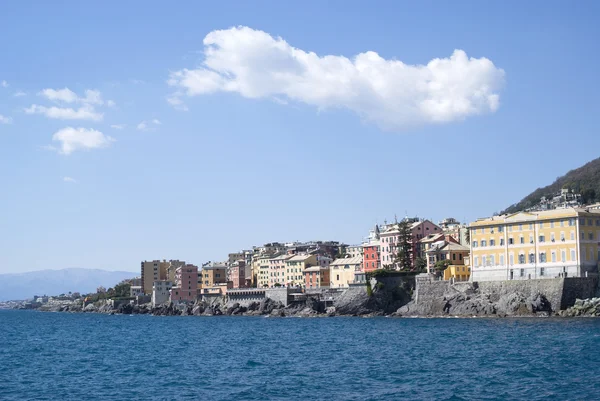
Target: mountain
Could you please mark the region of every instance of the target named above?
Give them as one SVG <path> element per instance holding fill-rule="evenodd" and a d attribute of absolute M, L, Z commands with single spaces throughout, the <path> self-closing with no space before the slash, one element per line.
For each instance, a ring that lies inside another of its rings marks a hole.
<path fill-rule="evenodd" d="M 500 214 L 513 213 L 524 210 L 539 203 L 542 196 L 551 197 L 560 192 L 564 187 L 582 195 L 582 203 L 587 204 L 600 201 L 600 158 L 597 158 L 578 168 L 570 171 L 566 174 L 558 178 L 551 184 L 542 188 L 537 189 L 517 203 L 512 205 Z"/>
<path fill-rule="evenodd" d="M 96 269 L 69 268 L 58 270 L 45 270 L 21 273 L 0 274 L 0 301 L 29 299 L 36 295 L 58 295 L 63 293 L 74 292 L 86 293 L 95 292 L 96 288 L 100 286 L 107 288 L 112 287 L 124 279 L 136 277 L 136 272 L 114 271 L 108 271 Z"/>

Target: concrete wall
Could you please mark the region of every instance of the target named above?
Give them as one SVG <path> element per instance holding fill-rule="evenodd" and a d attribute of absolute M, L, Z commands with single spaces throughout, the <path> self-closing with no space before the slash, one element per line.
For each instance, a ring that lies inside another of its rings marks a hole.
<path fill-rule="evenodd" d="M 298 290 L 294 288 L 270 288 L 266 290 L 266 296 L 274 301 L 281 302 L 284 306 L 288 306 L 290 299 L 289 294 L 296 292 L 298 292 Z"/>
<path fill-rule="evenodd" d="M 562 298 L 561 301 L 561 309 L 565 309 L 568 307 L 573 306 L 577 298 L 582 299 L 595 297 L 598 289 L 598 278 L 576 278 L 574 277 L 570 278 L 568 277 L 564 279 Z"/>

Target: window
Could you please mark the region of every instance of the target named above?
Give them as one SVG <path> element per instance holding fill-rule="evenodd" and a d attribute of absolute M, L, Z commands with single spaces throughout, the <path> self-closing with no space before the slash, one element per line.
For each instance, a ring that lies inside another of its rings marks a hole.
<path fill-rule="evenodd" d="M 504 255 L 500 255 L 500 265 L 504 265 Z"/>
<path fill-rule="evenodd" d="M 483 247 L 487 246 L 487 244 L 486 240 L 481 240 L 481 246 Z"/>
<path fill-rule="evenodd" d="M 540 235 L 539 238 L 539 242 L 541 243 L 545 242 L 545 237 L 544 235 Z"/>
<path fill-rule="evenodd" d="M 560 239 L 563 243 L 565 240 L 565 236 L 563 232 L 561 232 L 560 235 Z"/>
<path fill-rule="evenodd" d="M 530 234 L 529 237 L 529 243 L 532 244 L 534 243 L 533 235 Z"/>
<path fill-rule="evenodd" d="M 524 244 L 524 237 L 521 236 L 520 239 L 520 244 Z"/>
<path fill-rule="evenodd" d="M 533 230 L 533 223 L 529 223 L 529 230 Z"/>
<path fill-rule="evenodd" d="M 541 252 L 539 255 L 539 259 L 540 263 L 545 263 L 546 261 L 546 256 L 545 252 Z"/>
<path fill-rule="evenodd" d="M 523 229 L 523 224 L 519 224 L 519 231 L 522 231 Z"/>
<path fill-rule="evenodd" d="M 551 259 L 554 264 L 556 261 L 556 254 L 557 253 L 553 252 L 551 254 Z"/>
<path fill-rule="evenodd" d="M 571 249 L 571 261 L 575 261 L 576 260 L 576 256 L 575 251 L 574 249 Z"/>
<path fill-rule="evenodd" d="M 461 254 L 459 254 L 459 260 L 463 260 L 463 255 Z"/>
<path fill-rule="evenodd" d="M 593 240 L 594 239 L 594 235 L 593 232 L 589 232 L 588 234 L 588 238 L 589 240 Z"/>
<path fill-rule="evenodd" d="M 566 262 L 566 252 L 567 251 L 563 250 L 561 252 L 561 260 L 562 262 Z"/>
<path fill-rule="evenodd" d="M 512 225 L 509 225 L 508 227 L 508 231 L 511 232 L 512 232 Z"/>
<path fill-rule="evenodd" d="M 540 269 L 540 276 L 544 276 L 545 269 L 542 267 Z"/>
<path fill-rule="evenodd" d="M 525 275 L 525 269 L 521 268 L 520 271 L 520 277 L 524 277 Z"/>
<path fill-rule="evenodd" d="M 560 220 L 560 226 L 563 227 L 564 227 L 564 220 Z"/>
<path fill-rule="evenodd" d="M 539 228 L 543 228 L 544 227 L 543 222 L 540 222 L 539 224 Z"/>
<path fill-rule="evenodd" d="M 508 244 L 511 245 L 515 244 L 514 243 L 514 239 L 513 238 L 509 238 L 508 240 Z"/>
<path fill-rule="evenodd" d="M 551 233 L 551 242 L 555 242 L 555 234 L 553 233 Z"/>
<path fill-rule="evenodd" d="M 600 219 L 596 219 L 596 226 L 600 226 Z"/>
<path fill-rule="evenodd" d="M 495 255 L 491 255 L 490 258 L 490 265 L 495 266 Z"/>
<path fill-rule="evenodd" d="M 569 221 L 569 226 L 575 226 L 575 220 L 574 218 L 570 218 Z"/>
<path fill-rule="evenodd" d="M 550 221 L 550 228 L 554 228 L 554 221 L 552 221 L 554 220 Z"/>
<path fill-rule="evenodd" d="M 478 242 L 477 241 L 473 241 L 472 243 L 472 247 L 475 248 L 479 247 L 478 246 Z"/>
<path fill-rule="evenodd" d="M 515 255 L 511 254 L 509 256 L 509 264 L 512 265 L 514 264 L 514 256 Z"/>
<path fill-rule="evenodd" d="M 583 232 L 581 232 L 581 240 L 584 240 L 585 238 L 585 233 Z"/>
<path fill-rule="evenodd" d="M 369 259 L 369 254 L 365 254 L 365 259 Z"/>
<path fill-rule="evenodd" d="M 504 232 L 504 226 L 498 226 L 498 232 L 500 233 Z"/>
<path fill-rule="evenodd" d="M 571 240 L 573 241 L 575 236 L 574 231 L 571 231 L 570 236 L 570 240 Z"/>
<path fill-rule="evenodd" d="M 501 238 L 500 241 L 500 246 L 504 246 L 504 238 Z"/>
<path fill-rule="evenodd" d="M 581 226 L 585 226 L 585 220 L 584 218 L 580 218 L 580 224 Z"/>
<path fill-rule="evenodd" d="M 495 246 L 495 241 L 494 239 L 490 239 L 490 241 L 489 245 L 491 246 Z"/>
<path fill-rule="evenodd" d="M 519 264 L 524 264 L 525 262 L 525 256 L 524 254 L 520 254 L 518 258 Z"/>
<path fill-rule="evenodd" d="M 476 257 L 474 259 L 474 264 L 475 266 L 479 266 L 479 259 L 480 258 Z"/>
<path fill-rule="evenodd" d="M 530 253 L 529 256 L 529 263 L 533 264 L 534 262 L 535 264 L 535 257 L 534 253 Z"/>
<path fill-rule="evenodd" d="M 588 223 L 587 224 L 588 226 L 592 226 L 593 224 L 592 219 L 588 219 Z"/>
<path fill-rule="evenodd" d="M 452 260 L 456 260 L 456 255 L 454 252 L 452 255 Z"/>

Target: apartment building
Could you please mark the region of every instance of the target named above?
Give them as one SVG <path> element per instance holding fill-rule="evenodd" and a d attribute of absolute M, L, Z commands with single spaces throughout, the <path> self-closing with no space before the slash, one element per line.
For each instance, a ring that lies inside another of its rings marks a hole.
<path fill-rule="evenodd" d="M 585 208 L 566 208 L 545 211 L 521 212 L 515 214 L 498 216 L 477 220 L 469 225 L 471 274 L 472 281 L 500 280 L 518 280 L 563 277 L 584 277 L 589 273 L 598 271 L 600 232 L 600 210 Z"/>
<path fill-rule="evenodd" d="M 187 264 L 177 268 L 175 274 L 175 286 L 171 288 L 170 293 L 171 301 L 184 302 L 193 302 L 196 300 L 198 293 L 197 283 L 198 273 L 198 267 L 191 264 Z"/>

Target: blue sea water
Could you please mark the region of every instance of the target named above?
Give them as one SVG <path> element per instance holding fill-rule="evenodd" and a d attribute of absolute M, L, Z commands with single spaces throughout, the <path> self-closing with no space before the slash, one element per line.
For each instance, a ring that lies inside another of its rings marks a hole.
<path fill-rule="evenodd" d="M 288 400 L 292 399 L 339 400 L 600 400 L 600 383 L 597 379 L 597 370 L 600 365 L 600 319 L 457 319 L 323 318 L 318 319 L 243 317 L 166 317 L 0 311 L 0 400 Z"/>

